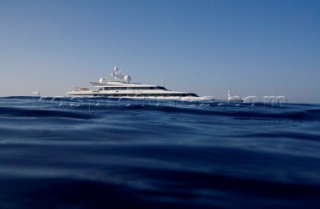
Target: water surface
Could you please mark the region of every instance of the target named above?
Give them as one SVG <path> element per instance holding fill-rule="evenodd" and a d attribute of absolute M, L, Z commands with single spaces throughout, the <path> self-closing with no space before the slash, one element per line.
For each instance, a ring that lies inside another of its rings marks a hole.
<path fill-rule="evenodd" d="M 39 100 L 31 97 L 8 97 L 0 99 L 0 209 L 69 208 L 223 208 L 320 208 L 320 106 L 307 104 L 289 104 L 285 105 L 269 104 L 258 104 L 252 105 L 216 102 L 203 104 L 167 102 L 100 100 L 69 101 L 46 99 Z"/>

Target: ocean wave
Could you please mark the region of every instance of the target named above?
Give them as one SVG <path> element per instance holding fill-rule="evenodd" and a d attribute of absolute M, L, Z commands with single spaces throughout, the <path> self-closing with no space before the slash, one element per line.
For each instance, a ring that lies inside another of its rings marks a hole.
<path fill-rule="evenodd" d="M 113 100 L 93 103 L 84 102 L 74 103 L 60 101 L 44 100 L 39 104 L 31 97 L 9 97 L 0 99 L 0 207 L 4 209 L 55 208 L 182 208 L 222 208 L 226 209 L 239 208 L 319 208 L 320 178 L 319 149 L 320 105 L 290 104 L 281 107 L 259 104 L 254 106 L 242 104 L 221 103 L 144 103 Z"/>

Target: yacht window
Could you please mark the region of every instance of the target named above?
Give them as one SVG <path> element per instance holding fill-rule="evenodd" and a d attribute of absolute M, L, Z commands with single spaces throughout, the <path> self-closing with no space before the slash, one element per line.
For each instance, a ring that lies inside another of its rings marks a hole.
<path fill-rule="evenodd" d="M 123 87 L 105 87 L 104 90 L 126 90 L 131 88 Z"/>
<path fill-rule="evenodd" d="M 167 89 L 161 86 L 157 86 L 156 89 L 166 90 Z"/>

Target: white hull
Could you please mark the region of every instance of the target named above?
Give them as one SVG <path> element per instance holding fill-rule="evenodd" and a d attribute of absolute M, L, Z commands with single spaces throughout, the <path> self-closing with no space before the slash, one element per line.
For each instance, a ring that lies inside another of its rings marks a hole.
<path fill-rule="evenodd" d="M 72 92 L 67 92 L 67 96 L 74 97 L 100 97 L 114 99 L 127 99 L 146 100 L 166 100 L 185 101 L 214 101 L 214 98 L 209 96 L 199 97 L 187 96 L 183 97 L 173 96 L 113 96 L 101 93 L 93 92 L 92 93 L 86 92 L 82 92 L 70 91 Z"/>

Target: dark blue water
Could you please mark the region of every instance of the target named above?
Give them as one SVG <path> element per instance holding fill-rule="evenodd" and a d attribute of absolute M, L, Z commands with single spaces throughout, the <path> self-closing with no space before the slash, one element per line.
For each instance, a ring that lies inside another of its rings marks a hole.
<path fill-rule="evenodd" d="M 204 104 L 135 101 L 66 101 L 49 98 L 38 101 L 31 97 L 9 97 L 0 99 L 0 209 L 33 209 L 38 208 L 55 209 L 74 208 L 78 209 L 111 208 L 220 208 L 320 208 L 320 106 L 304 104 L 257 104 L 253 105 L 220 103 L 216 102 Z"/>

